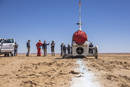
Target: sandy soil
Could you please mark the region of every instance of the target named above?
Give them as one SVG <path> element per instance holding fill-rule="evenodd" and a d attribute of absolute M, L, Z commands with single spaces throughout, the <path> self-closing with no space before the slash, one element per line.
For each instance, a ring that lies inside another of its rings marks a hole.
<path fill-rule="evenodd" d="M 70 85 L 71 79 L 73 76 L 73 74 L 69 72 L 73 71 L 73 70 L 75 66 L 75 59 L 61 59 L 60 56 L 57 55 L 56 57 L 49 56 L 45 57 L 37 57 L 33 55 L 30 57 L 26 57 L 23 55 L 21 55 L 17 57 L 0 57 L 0 87 L 69 87 Z"/>
<path fill-rule="evenodd" d="M 84 63 L 85 63 L 88 68 L 89 66 L 89 70 L 95 72 L 97 79 L 98 80 L 100 81 L 102 87 L 130 87 L 130 54 L 100 54 L 99 57 L 99 59 L 97 60 L 93 58 L 84 59 Z"/>
<path fill-rule="evenodd" d="M 36 57 L 35 55 L 31 55 L 31 57 L 25 57 L 25 55 L 20 55 L 16 57 L 4 57 L 0 56 L 0 87 L 70 87 L 72 79 L 73 78 L 77 76 L 78 74 L 79 73 L 75 72 L 75 68 L 77 67 L 76 61 L 78 60 L 76 59 L 63 59 L 58 55 L 57 55 L 54 57 L 50 56 L 50 55 L 46 57 Z M 98 82 L 100 82 L 101 86 L 102 87 L 130 87 L 130 54 L 100 54 L 99 57 L 99 59 L 97 60 L 93 58 L 84 58 L 83 61 L 87 67 L 91 71 L 96 75 Z"/>

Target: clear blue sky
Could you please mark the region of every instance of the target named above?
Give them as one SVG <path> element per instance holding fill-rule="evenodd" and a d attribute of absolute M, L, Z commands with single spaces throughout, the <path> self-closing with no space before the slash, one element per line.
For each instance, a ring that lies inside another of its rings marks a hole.
<path fill-rule="evenodd" d="M 62 41 L 66 43 L 66 44 L 71 42 L 72 36 L 72 35 L 78 28 L 76 24 L 78 20 L 78 0 L 0 0 L 0 37 L 3 38 L 15 38 L 19 45 L 19 52 L 26 52 L 26 41 L 30 38 L 32 47 L 31 52 L 36 52 L 36 48 L 35 45 L 38 40 L 46 40 L 50 42 L 55 39 L 56 43 L 56 49 L 58 53 L 60 50 L 59 46 Z M 83 25 L 82 29 L 88 34 L 88 38 L 90 42 L 91 41 L 95 44 L 99 45 L 99 52 L 130 52 L 130 0 L 82 0 L 82 19 Z M 50 52 L 50 47 L 49 50 Z"/>

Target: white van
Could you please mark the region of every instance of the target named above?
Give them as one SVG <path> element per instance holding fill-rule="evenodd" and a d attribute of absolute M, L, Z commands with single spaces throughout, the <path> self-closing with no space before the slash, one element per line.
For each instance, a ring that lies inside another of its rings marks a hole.
<path fill-rule="evenodd" d="M 4 56 L 13 56 L 14 55 L 14 51 L 15 41 L 14 39 L 0 39 L 0 55 L 4 54 Z"/>

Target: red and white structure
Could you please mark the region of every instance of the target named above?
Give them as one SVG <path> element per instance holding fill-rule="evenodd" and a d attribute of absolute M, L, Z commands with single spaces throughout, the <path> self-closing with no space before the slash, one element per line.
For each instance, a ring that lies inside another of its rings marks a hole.
<path fill-rule="evenodd" d="M 79 0 L 79 22 L 77 23 L 79 28 L 73 35 L 72 40 L 72 52 L 71 56 L 75 57 L 78 56 L 85 56 L 83 57 L 94 56 L 97 60 L 98 56 L 98 51 L 96 46 L 92 46 L 94 45 L 90 42 L 88 42 L 88 38 L 86 33 L 83 31 L 82 30 L 81 15 L 81 0 Z"/>
<path fill-rule="evenodd" d="M 92 46 L 94 45 L 90 42 L 88 42 L 87 38 L 87 34 L 81 30 L 76 31 L 73 35 L 72 42 L 72 56 L 74 57 L 78 56 L 78 57 L 82 56 L 87 57 L 94 56 L 97 60 L 98 56 L 98 50 L 96 46 Z"/>

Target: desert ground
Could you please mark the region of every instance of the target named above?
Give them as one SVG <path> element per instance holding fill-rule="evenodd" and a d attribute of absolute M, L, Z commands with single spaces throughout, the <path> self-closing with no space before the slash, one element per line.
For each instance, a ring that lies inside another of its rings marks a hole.
<path fill-rule="evenodd" d="M 78 67 L 78 66 L 76 62 L 79 59 L 77 58 L 66 58 L 64 59 L 57 55 L 54 57 L 50 55 L 49 55 L 46 57 L 40 56 L 42 57 L 38 57 L 34 54 L 33 53 L 30 57 L 26 57 L 24 54 L 20 54 L 16 57 L 6 57 L 0 56 L 0 87 L 71 87 L 72 78 L 79 78 L 78 74 L 80 74 L 80 72 L 74 70 Z M 84 64 L 88 70 L 93 72 L 95 75 L 96 79 L 100 84 L 101 87 L 130 87 L 130 54 L 99 54 L 99 59 L 89 58 L 84 58 L 80 60 L 83 60 Z"/>
<path fill-rule="evenodd" d="M 97 60 L 92 58 L 90 59 L 83 59 L 86 65 L 89 69 L 89 70 L 94 72 L 96 77 L 97 77 L 97 80 L 99 80 L 102 87 L 130 87 L 130 54 L 99 54 L 99 59 Z"/>

